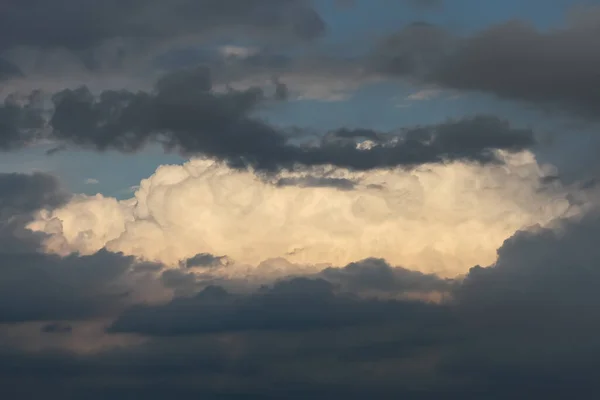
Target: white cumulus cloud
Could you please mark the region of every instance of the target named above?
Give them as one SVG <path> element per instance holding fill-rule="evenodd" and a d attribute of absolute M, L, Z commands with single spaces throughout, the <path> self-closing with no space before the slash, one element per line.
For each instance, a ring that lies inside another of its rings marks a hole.
<path fill-rule="evenodd" d="M 63 254 L 74 252 L 88 254 L 103 248 L 174 266 L 199 253 L 227 256 L 240 264 L 257 265 L 266 260 L 280 258 L 304 265 L 328 264 L 338 266 L 369 257 L 382 257 L 394 265 L 449 276 L 461 275 L 475 264 L 488 265 L 495 261 L 497 248 L 517 230 L 536 224 L 545 224 L 569 210 L 566 191 L 557 184 L 542 187 L 540 178 L 546 174 L 530 152 L 505 156 L 506 164 L 482 166 L 457 162 L 445 165 L 426 165 L 416 170 L 377 170 L 359 173 L 337 169 L 322 169 L 303 172 L 312 176 L 349 180 L 357 183 L 353 190 L 341 190 L 333 187 L 287 186 L 276 185 L 248 171 L 233 170 L 221 163 L 196 158 L 182 165 L 161 165 L 152 176 L 142 181 L 133 198 L 122 201 L 100 195 L 78 196 L 60 208 L 41 212 L 29 228 L 48 233 L 47 251 Z M 297 177 L 300 173 L 290 173 L 281 177 Z"/>

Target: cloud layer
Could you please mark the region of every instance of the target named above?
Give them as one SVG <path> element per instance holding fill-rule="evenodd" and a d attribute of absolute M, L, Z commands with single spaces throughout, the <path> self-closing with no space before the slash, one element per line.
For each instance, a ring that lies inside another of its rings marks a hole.
<path fill-rule="evenodd" d="M 39 253 L 36 247 L 23 247 L 19 254 L 6 250 L 3 235 L 0 248 L 0 381 L 4 395 L 32 397 L 48 391 L 70 397 L 92 392 L 91 398 L 125 398 L 134 393 L 157 399 L 175 394 L 210 398 L 264 396 L 329 398 L 333 396 L 389 398 L 401 394 L 409 398 L 463 398 L 474 393 L 508 399 L 517 390 L 532 396 L 548 396 L 577 387 L 577 394 L 594 388 L 599 343 L 595 333 L 600 323 L 595 312 L 599 299 L 595 288 L 600 281 L 596 268 L 598 217 L 596 206 L 513 235 L 498 248 L 498 258 L 491 266 L 470 268 L 463 280 L 446 280 L 393 265 L 381 259 L 370 258 L 338 268 L 295 268 L 274 276 L 264 265 L 253 271 L 267 279 L 261 288 L 242 275 L 228 276 L 221 273 L 220 268 L 240 268 L 217 256 L 200 253 L 178 266 L 139 263 L 133 258 L 103 250 L 87 255 L 72 254 L 66 257 Z M 23 216 L 22 225 L 37 207 L 58 207 L 67 199 L 54 179 L 45 175 L 13 175 L 0 176 L 0 184 L 11 191 L 0 191 L 0 216 Z M 206 161 L 196 161 L 184 166 L 164 167 L 139 190 L 149 190 L 153 181 L 165 182 L 177 172 L 182 183 L 195 168 L 214 168 L 223 184 L 245 173 Z M 513 185 L 505 169 L 520 176 L 514 190 L 521 192 L 530 184 L 525 173 L 537 167 L 525 158 L 495 168 L 504 171 L 501 188 Z M 492 167 L 454 166 L 439 167 L 436 172 L 475 168 L 478 176 Z M 41 244 L 42 237 L 31 232 L 25 237 L 11 237 L 13 241 Z M 97 212 L 90 200 L 76 196 L 65 206 L 67 210 L 82 199 L 88 212 Z M 352 192 L 331 187 L 328 196 Z M 86 218 L 80 214 L 73 223 L 86 223 Z M 299 192 L 324 189 L 292 187 Z M 593 202 L 597 195 L 591 190 L 586 198 Z M 534 201 L 549 200 L 551 191 Z M 481 235 L 473 231 L 470 240 Z M 564 196 L 561 188 L 555 195 Z"/>
<path fill-rule="evenodd" d="M 313 143 L 306 143 L 306 136 L 301 129 L 288 131 L 275 127 L 256 116 L 256 112 L 270 101 L 280 101 L 278 94 L 270 100 L 261 89 L 253 88 L 241 91 L 230 90 L 224 93 L 213 90 L 210 71 L 201 67 L 167 74 L 158 80 L 152 92 L 138 92 L 107 90 L 96 96 L 86 87 L 62 90 L 52 96 L 53 106 L 47 126 L 44 122 L 45 110 L 40 106 L 39 93 L 34 93 L 21 104 L 10 97 L 0 109 L 0 121 L 4 126 L 0 133 L 1 143 L 8 149 L 26 145 L 37 139 L 55 140 L 60 144 L 101 151 L 112 150 L 135 152 L 152 143 L 160 143 L 168 150 L 175 149 L 186 155 L 202 155 L 225 161 L 237 168 L 249 167 L 265 171 L 329 165 L 356 170 L 365 170 L 400 166 L 409 168 L 428 163 L 441 163 L 455 161 L 472 161 L 482 163 L 502 162 L 497 156 L 497 150 L 516 152 L 531 148 L 536 143 L 532 130 L 512 127 L 508 122 L 493 116 L 482 115 L 402 130 L 396 133 L 384 133 L 367 129 L 351 130 L 343 128 L 329 133 Z M 359 146 L 355 139 L 363 137 L 371 140 L 368 146 Z"/>
<path fill-rule="evenodd" d="M 65 48 L 77 51 L 89 50 L 110 40 L 120 39 L 148 40 L 154 42 L 223 30 L 269 31 L 311 39 L 323 33 L 325 25 L 308 1 L 298 0 L 273 1 L 269 0 L 227 0 L 223 1 L 205 0 L 198 1 L 180 0 L 168 5 L 159 1 L 145 1 L 135 0 L 125 2 L 110 0 L 100 3 L 88 0 L 81 1 L 61 0 L 50 2 L 36 0 L 25 2 L 9 0 L 5 3 L 0 22 L 1 50 L 20 46 Z"/>

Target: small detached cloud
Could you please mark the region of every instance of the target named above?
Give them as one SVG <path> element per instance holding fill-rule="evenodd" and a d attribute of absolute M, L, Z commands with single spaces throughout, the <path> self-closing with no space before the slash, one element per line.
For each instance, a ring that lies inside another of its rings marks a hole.
<path fill-rule="evenodd" d="M 438 89 L 424 89 L 413 93 L 406 97 L 407 100 L 416 101 L 425 101 L 434 99 L 439 97 L 443 93 L 442 90 Z"/>
<path fill-rule="evenodd" d="M 225 256 L 215 256 L 211 254 L 207 253 L 200 253 L 193 257 L 187 259 L 182 265 L 187 268 L 204 267 L 222 266 L 226 266 L 231 261 Z"/>

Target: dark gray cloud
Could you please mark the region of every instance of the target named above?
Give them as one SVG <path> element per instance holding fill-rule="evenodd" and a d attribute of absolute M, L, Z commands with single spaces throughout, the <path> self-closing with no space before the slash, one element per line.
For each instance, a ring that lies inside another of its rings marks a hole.
<path fill-rule="evenodd" d="M 28 99 L 22 101 L 15 96 L 7 96 L 0 105 L 0 149 L 5 151 L 23 147 L 33 142 L 39 138 L 40 132 L 45 127 L 45 120 L 43 114 L 43 110 L 39 102 L 39 93 L 33 92 Z"/>
<path fill-rule="evenodd" d="M 43 235 L 26 229 L 34 211 L 44 208 L 54 208 L 66 202 L 70 196 L 53 176 L 40 173 L 30 174 L 0 174 L 0 324 L 42 320 L 54 320 L 86 318 L 101 315 L 114 310 L 118 305 L 125 306 L 127 290 L 121 278 L 139 264 L 134 258 L 102 251 L 90 256 L 71 255 L 66 257 L 41 253 Z"/>
<path fill-rule="evenodd" d="M 411 167 L 426 163 L 440 163 L 459 160 L 482 163 L 499 162 L 495 150 L 520 151 L 535 144 L 532 130 L 514 128 L 507 122 L 492 116 L 483 115 L 403 130 L 397 134 L 387 135 L 366 129 L 354 130 L 341 129 L 323 137 L 316 145 L 298 145 L 290 143 L 291 135 L 256 117 L 254 113 L 271 100 L 261 90 L 254 88 L 242 91 L 214 92 L 208 70 L 203 67 L 169 74 L 158 80 L 154 92 L 105 91 L 97 98 L 85 87 L 74 90 L 68 89 L 54 95 L 54 110 L 49 123 L 52 132 L 47 136 L 64 144 L 103 151 L 112 150 L 135 152 L 150 142 L 162 143 L 167 150 L 175 149 L 185 154 L 201 154 L 228 162 L 235 167 L 251 166 L 260 170 L 272 171 L 305 166 L 331 165 L 358 170 L 378 168 Z M 357 148 L 356 137 L 378 139 L 372 148 Z M 11 139 L 10 143 L 26 140 L 14 135 L 12 127 L 19 124 L 12 121 L 5 135 Z M 24 112 L 24 108 L 15 108 L 18 115 Z"/>
<path fill-rule="evenodd" d="M 597 211 L 586 214 L 580 221 L 560 220 L 554 228 L 539 228 L 535 230 L 519 232 L 505 242 L 498 252 L 498 260 L 492 268 L 473 267 L 461 288 L 459 297 L 463 303 L 469 305 L 468 310 L 480 313 L 492 312 L 493 317 L 486 320 L 491 323 L 502 325 L 514 332 L 529 329 L 539 329 L 545 324 L 554 332 L 563 334 L 581 324 L 592 326 L 600 325 L 600 317 L 594 313 L 586 312 L 600 305 L 600 295 L 595 288 L 600 282 L 600 269 L 597 264 L 600 254 L 594 243 L 594 237 L 600 230 L 600 215 Z M 486 319 L 481 315 L 478 321 L 482 325 Z M 532 316 L 536 316 L 534 328 Z"/>
<path fill-rule="evenodd" d="M 325 140 L 318 147 L 290 149 L 290 154 L 297 163 L 304 165 L 323 165 L 327 164 L 359 170 L 366 170 L 376 168 L 411 167 L 427 163 L 439 163 L 462 160 L 470 162 L 491 163 L 499 161 L 494 151 L 500 149 L 511 151 L 519 151 L 532 147 L 535 143 L 533 132 L 527 129 L 512 128 L 509 123 L 496 117 L 480 115 L 459 120 L 452 120 L 435 125 L 406 129 L 396 135 L 389 136 L 387 141 L 376 143 L 373 147 L 366 149 L 357 148 L 355 141 L 335 141 Z"/>
<path fill-rule="evenodd" d="M 371 293 L 384 292 L 400 294 L 405 293 L 412 293 L 449 292 L 453 290 L 453 283 L 449 280 L 442 279 L 435 275 L 429 275 L 399 267 L 392 267 L 383 259 L 372 258 L 349 264 L 343 268 L 327 268 L 318 275 L 335 285 L 353 293 L 367 292 Z"/>
<path fill-rule="evenodd" d="M 22 76 L 22 71 L 15 65 L 9 61 L 3 58 L 0 58 L 0 82 L 9 79 L 17 77 Z"/>
<path fill-rule="evenodd" d="M 123 301 L 123 295 L 127 293 L 125 286 L 119 284 L 118 279 L 136 263 L 133 258 L 102 251 L 90 256 L 71 255 L 65 258 L 53 255 L 29 253 L 0 253 L 0 323 L 12 323 L 30 321 L 83 319 L 111 314 Z"/>
<path fill-rule="evenodd" d="M 540 229 L 517 233 L 500 248 L 498 263 L 488 268 L 475 267 L 462 283 L 453 283 L 388 265 L 385 261 L 372 259 L 354 263 L 340 270 L 326 269 L 317 279 L 297 278 L 284 280 L 249 294 L 235 294 L 213 285 L 193 297 L 176 299 L 164 305 L 136 307 L 121 315 L 111 329 L 146 334 L 146 343 L 84 355 L 55 352 L 25 353 L 0 347 L 0 382 L 5 391 L 30 397 L 38 390 L 55 389 L 66 398 L 86 393 L 101 397 L 126 398 L 143 393 L 149 398 L 165 398 L 175 394 L 208 398 L 365 398 L 397 398 L 398 393 L 409 399 L 514 398 L 515 391 L 531 398 L 555 398 L 565 393 L 588 396 L 596 386 L 600 341 L 597 337 L 598 275 L 596 264 L 599 255 L 594 242 L 600 223 L 595 212 L 577 221 L 562 221 L 557 229 Z M 344 291 L 359 292 L 374 288 L 385 291 L 446 290 L 450 285 L 454 299 L 442 304 L 425 303 L 357 297 Z"/>
<path fill-rule="evenodd" d="M 199 68 L 192 70 L 179 71 L 164 77 L 157 82 L 155 91 L 151 93 L 142 92 L 134 93 L 126 91 L 105 91 L 96 99 L 86 87 L 75 90 L 66 90 L 54 96 L 55 109 L 50 122 L 55 138 L 75 145 L 100 150 L 117 150 L 127 152 L 139 150 L 149 141 L 162 142 L 166 148 L 176 148 L 186 153 L 200 152 L 217 158 L 237 160 L 248 158 L 250 163 L 261 161 L 253 159 L 265 153 L 269 154 L 284 145 L 284 138 L 276 130 L 260 120 L 249 116 L 265 99 L 263 92 L 257 88 L 244 91 L 232 91 L 221 94 L 211 91 L 211 83 L 208 70 Z"/>
<path fill-rule="evenodd" d="M 584 395 L 594 386 L 600 343 L 595 334 L 600 321 L 595 312 L 600 298 L 595 290 L 600 280 L 596 263 L 598 256 L 594 243 L 600 220 L 594 213 L 579 221 L 564 221 L 559 229 L 542 229 L 518 233 L 500 248 L 498 263 L 488 268 L 474 267 L 463 283 L 446 282 L 438 278 L 391 267 L 381 260 L 365 260 L 338 270 L 328 269 L 319 274 L 324 280 L 296 279 L 279 283 L 249 296 L 235 296 L 218 287 L 211 287 L 197 297 L 173 302 L 158 309 L 138 308 L 123 316 L 113 328 L 137 331 L 162 337 L 180 334 L 226 332 L 241 346 L 238 350 L 249 357 L 240 363 L 257 372 L 251 379 L 269 381 L 259 370 L 271 375 L 284 368 L 289 384 L 300 381 L 322 397 L 345 394 L 342 388 L 355 387 L 352 391 L 373 390 L 380 395 L 405 393 L 410 398 L 460 398 L 470 398 L 473 394 L 508 400 L 516 390 L 531 396 L 548 396 L 567 390 Z M 451 290 L 454 298 L 445 305 L 406 303 L 396 301 L 384 302 L 345 296 L 333 290 L 334 285 L 356 292 L 375 288 L 383 291 Z M 377 365 L 379 379 L 365 372 L 364 365 Z M 254 342 L 252 330 L 259 330 L 264 342 Z M 356 315 L 342 311 L 351 303 Z M 358 325 L 348 324 L 345 317 L 356 321 Z M 417 380 L 415 385 L 397 383 Z M 265 351 L 268 346 L 278 348 L 273 352 Z"/>
<path fill-rule="evenodd" d="M 596 117 L 600 101 L 600 96 L 594 88 L 599 84 L 600 55 L 596 50 L 595 38 L 600 33 L 600 11 L 592 7 L 572 17 L 567 25 L 559 29 L 543 31 L 526 22 L 512 21 L 493 26 L 471 36 L 458 37 L 443 29 L 429 24 L 414 24 L 387 39 L 378 50 L 374 58 L 379 70 L 392 75 L 412 77 L 422 81 L 454 89 L 487 92 L 503 98 L 531 102 L 544 107 L 559 107 L 587 117 Z"/>
<path fill-rule="evenodd" d="M 217 256 L 207 253 L 201 253 L 185 260 L 184 265 L 186 268 L 203 267 L 209 267 L 221 265 L 228 262 L 227 256 Z"/>
<path fill-rule="evenodd" d="M 195 294 L 203 288 L 201 280 L 202 277 L 187 270 L 174 268 L 166 270 L 162 273 L 160 279 L 162 284 L 166 287 L 172 289 L 176 296 L 191 296 Z"/>
<path fill-rule="evenodd" d="M 600 341 L 594 333 L 600 328 L 600 319 L 595 311 L 600 304 L 600 297 L 596 289 L 600 283 L 599 253 L 593 239 L 600 228 L 600 219 L 596 210 L 577 220 L 558 221 L 553 228 L 541 228 L 517 233 L 498 250 L 498 261 L 490 268 L 474 267 L 455 295 L 460 305 L 459 311 L 468 338 L 445 363 L 442 368 L 467 374 L 502 396 L 508 395 L 509 388 L 501 386 L 506 382 L 537 392 L 550 393 L 553 389 L 564 390 L 569 387 L 578 387 L 582 394 L 591 385 L 593 373 L 598 367 L 597 357 L 600 353 Z"/>
<path fill-rule="evenodd" d="M 274 79 L 275 89 L 275 98 L 278 100 L 286 100 L 289 96 L 289 90 L 286 84 L 282 82 L 277 79 Z"/>
<path fill-rule="evenodd" d="M 250 293 L 241 294 L 205 284 L 189 269 L 173 269 L 160 274 L 160 282 L 180 295 L 166 304 L 130 306 L 129 286 L 121 283 L 139 267 L 134 259 L 103 251 L 94 255 L 62 257 L 3 248 L 9 240 L 0 236 L 0 327 L 33 321 L 52 321 L 34 328 L 50 340 L 78 334 L 66 321 L 119 314 L 108 335 L 121 332 L 145 335 L 147 343 L 89 354 L 26 352 L 0 345 L 0 385 L 6 394 L 28 398 L 53 388 L 69 399 L 89 393 L 103 397 L 126 398 L 133 393 L 163 398 L 169 394 L 221 398 L 225 395 L 332 398 L 359 396 L 432 398 L 468 398 L 472 395 L 513 399 L 515 391 L 543 397 L 575 387 L 580 396 L 595 386 L 600 343 L 595 334 L 600 327 L 596 309 L 600 306 L 597 237 L 600 232 L 599 214 L 593 211 L 576 220 L 557 221 L 555 228 L 539 228 L 517 233 L 498 250 L 498 263 L 488 268 L 474 267 L 463 282 L 454 282 L 396 267 L 378 259 L 367 259 L 339 269 L 327 269 L 309 278 L 289 278 Z M 54 178 L 44 175 L 0 174 L 0 214 L 7 217 L 26 216 L 40 207 L 55 206 L 67 198 Z M 451 295 L 442 304 L 402 300 L 376 295 L 414 293 L 447 292 Z M 386 142 L 387 136 L 364 133 L 332 135 L 324 145 L 351 143 L 357 135 Z M 200 253 L 191 263 L 211 263 L 220 257 Z M 404 133 L 407 141 L 413 136 L 431 138 L 427 130 L 416 129 Z M 38 236 L 17 237 L 10 239 L 40 244 Z M 152 264 L 139 269 L 158 273 L 161 269 Z"/>
<path fill-rule="evenodd" d="M 308 175 L 310 176 L 298 177 L 293 177 L 281 178 L 276 181 L 276 185 L 282 187 L 286 186 L 309 187 L 330 187 L 342 190 L 350 190 L 354 189 L 356 182 L 348 179 L 342 178 L 318 177 Z"/>
<path fill-rule="evenodd" d="M 451 33 L 437 26 L 424 22 L 415 22 L 403 28 L 399 31 L 383 39 L 374 50 L 372 56 L 373 68 L 380 72 L 394 76 L 406 76 L 424 79 L 430 74 L 432 69 L 442 65 L 445 54 L 454 48 L 457 40 Z"/>
<path fill-rule="evenodd" d="M 339 269 L 329 268 L 309 278 L 289 278 L 243 295 L 205 282 L 211 279 L 209 267 L 227 260 L 211 254 L 198 254 L 179 268 L 162 272 L 159 265 L 141 265 L 130 257 L 103 251 L 93 255 L 60 257 L 37 252 L 42 237 L 24 230 L 31 213 L 40 208 L 57 206 L 68 198 L 55 178 L 45 175 L 0 174 L 0 336 L 6 327 L 36 321 L 35 332 L 51 339 L 64 335 L 76 342 L 77 330 L 67 321 L 119 315 L 107 335 L 123 332 L 144 336 L 144 343 L 88 353 L 25 351 L 0 342 L 0 396 L 8 398 L 179 398 L 306 398 L 509 399 L 519 395 L 529 398 L 593 398 L 600 363 L 599 270 L 600 215 L 594 210 L 575 220 L 558 221 L 553 228 L 535 228 L 515 234 L 498 250 L 498 261 L 490 267 L 474 267 L 463 281 L 450 281 L 393 266 L 380 259 L 367 259 Z M 272 99 L 256 89 L 215 93 L 205 70 L 177 72 L 160 80 L 152 92 L 106 91 L 98 98 L 85 89 L 57 93 L 49 137 L 63 144 L 99 150 L 136 151 L 149 142 L 163 142 L 168 149 L 205 154 L 241 166 L 251 165 L 265 170 L 329 164 L 357 169 L 403 166 L 458 160 L 495 163 L 494 149 L 517 151 L 534 145 L 533 132 L 514 128 L 497 118 L 481 116 L 389 133 L 366 130 L 336 130 L 309 146 L 291 144 L 290 136 L 256 117 L 256 110 Z M 396 52 L 385 65 L 388 72 L 460 89 L 482 90 L 510 98 L 545 104 L 560 104 L 588 116 L 598 100 L 582 82 L 592 74 L 587 66 L 558 62 L 558 53 L 574 43 L 566 32 L 584 28 L 590 34 L 589 22 L 576 22 L 566 30 L 544 34 L 524 25 L 500 26 L 468 39 L 456 39 L 424 23 L 409 28 L 413 33 L 393 39 Z M 35 96 L 25 100 L 10 97 L 0 108 L 0 147 L 8 150 L 26 145 L 40 136 L 44 121 Z M 130 279 L 138 269 L 175 291 L 176 298 L 164 304 L 130 306 Z M 35 44 L 80 49 L 124 33 L 119 18 L 102 33 L 93 32 L 78 38 L 51 38 Z M 308 176 L 278 183 L 351 188 L 351 182 L 335 178 L 318 179 Z M 442 303 L 400 300 L 405 293 L 449 293 Z M 579 48 L 568 49 L 575 64 L 596 61 L 583 51 L 590 38 Z M 374 148 L 359 150 L 355 143 L 362 139 L 372 140 Z M 536 71 L 541 57 L 548 63 L 547 70 Z M 551 74 L 555 74 L 556 86 L 543 86 Z M 580 76 L 566 78 L 567 69 L 576 69 Z M 139 3 L 123 3 L 125 13 Z M 511 58 L 518 58 L 526 64 L 512 65 Z M 278 100 L 288 96 L 279 86 Z"/>
<path fill-rule="evenodd" d="M 322 279 L 295 278 L 288 281 L 282 281 L 249 296 L 236 296 L 217 286 L 209 286 L 194 297 L 177 299 L 166 305 L 157 307 L 140 306 L 132 309 L 120 316 L 110 328 L 111 332 L 147 334 L 153 336 L 171 336 L 209 333 L 263 330 L 288 331 L 341 328 L 350 326 L 373 325 L 403 321 L 408 323 L 416 316 L 420 318 L 441 318 L 446 316 L 439 308 L 418 302 L 401 302 L 373 300 L 362 300 L 348 294 L 336 294 L 332 284 Z"/>
<path fill-rule="evenodd" d="M 245 394 L 271 394 L 273 379 L 284 384 L 283 394 L 296 389 L 295 382 L 318 398 L 370 392 L 386 398 L 405 392 L 408 398 L 467 398 L 473 395 L 502 399 L 512 398 L 516 390 L 534 396 L 549 396 L 567 390 L 583 395 L 594 387 L 600 341 L 596 336 L 599 320 L 595 311 L 600 300 L 596 290 L 600 277 L 596 263 L 598 256 L 594 243 L 600 220 L 593 212 L 580 221 L 563 221 L 558 229 L 541 229 L 518 233 L 500 248 L 498 263 L 488 268 L 474 267 L 463 282 L 452 282 L 391 266 L 381 260 L 371 259 L 351 264 L 341 269 L 325 269 L 318 279 L 298 278 L 282 281 L 251 294 L 237 295 L 212 285 L 194 297 L 175 300 L 163 306 L 134 308 L 122 315 L 112 328 L 116 331 L 138 332 L 155 338 L 136 356 L 145 359 L 171 342 L 173 355 L 160 354 L 161 365 L 172 367 L 173 357 L 184 351 L 188 360 L 208 354 L 216 375 L 225 378 Z M 451 290 L 453 298 L 442 304 L 376 300 L 345 294 L 339 288 L 355 293 L 373 289 L 391 292 L 441 290 Z M 187 362 L 175 362 L 184 371 L 195 371 L 197 379 L 209 379 L 209 373 L 193 369 Z M 236 346 L 235 358 L 215 344 L 223 340 L 222 346 Z M 187 386 L 191 393 L 202 393 L 205 388 Z M 245 386 L 246 376 L 256 385 L 251 388 Z M 206 350 L 207 343 L 213 343 L 212 351 Z M 118 365 L 124 365 L 131 361 L 119 360 Z"/>
<path fill-rule="evenodd" d="M 52 208 L 58 206 L 67 201 L 70 196 L 62 187 L 57 179 L 53 176 L 41 173 L 28 174 L 4 173 L 0 175 L 0 252 L 12 252 L 33 251 L 39 247 L 41 237 L 25 228 L 26 224 L 32 220 L 31 213 L 42 208 Z"/>
<path fill-rule="evenodd" d="M 26 1 L 8 0 L 3 3 L 3 10 L 0 14 L 0 50 L 20 46 L 67 48 L 76 51 L 84 51 L 114 39 L 133 39 L 154 42 L 197 34 L 230 32 L 238 30 L 248 32 L 275 32 L 280 36 L 293 36 L 310 40 L 322 34 L 325 28 L 324 22 L 312 7 L 309 1 L 298 0 L 177 0 L 171 2 L 139 0 L 110 0 L 99 2 L 92 0 L 32 0 Z"/>
<path fill-rule="evenodd" d="M 31 174 L 9 173 L 0 173 L 0 215 L 4 220 L 8 217 L 31 212 L 41 208 L 53 208 L 65 202 L 68 198 L 68 193 L 62 188 L 60 183 L 56 177 L 46 174 L 40 172 Z"/>
<path fill-rule="evenodd" d="M 210 69 L 214 83 L 220 87 L 229 86 L 236 88 L 245 88 L 255 85 L 273 93 L 272 97 L 279 100 L 290 99 L 309 99 L 321 101 L 340 101 L 350 96 L 353 91 L 375 79 L 364 68 L 365 59 L 358 56 L 344 56 L 335 52 L 321 50 L 317 48 L 310 50 L 306 48 L 287 47 L 283 49 L 273 46 L 248 46 L 227 46 L 207 48 L 177 48 L 166 51 L 151 61 L 152 65 L 159 70 L 167 72 L 186 67 L 204 66 Z"/>

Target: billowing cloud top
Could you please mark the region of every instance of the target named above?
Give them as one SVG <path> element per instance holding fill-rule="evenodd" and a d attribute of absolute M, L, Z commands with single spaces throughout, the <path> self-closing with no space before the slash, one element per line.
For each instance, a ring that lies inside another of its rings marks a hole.
<path fill-rule="evenodd" d="M 544 189 L 540 179 L 545 174 L 530 153 L 517 156 L 501 155 L 506 165 L 484 166 L 459 162 L 443 166 L 430 164 L 413 171 L 379 169 L 362 173 L 334 169 L 284 174 L 269 180 L 251 172 L 232 169 L 222 163 L 201 159 L 193 160 L 182 166 L 161 166 L 152 177 L 141 182 L 134 198 L 121 201 L 99 195 L 90 197 L 78 196 L 62 208 L 40 213 L 30 228 L 51 234 L 46 243 L 48 250 L 62 254 L 73 252 L 92 253 L 104 248 L 175 266 L 199 253 L 226 255 L 241 263 L 255 264 L 267 259 L 282 257 L 301 263 L 342 265 L 358 259 L 375 256 L 412 268 L 454 276 L 465 272 L 474 264 L 488 264 L 494 261 L 496 248 L 516 230 L 536 224 L 544 224 L 568 211 L 570 204 L 565 192 L 558 187 Z M 310 185 L 281 185 L 282 180 L 289 183 L 303 180 Z M 342 182 L 352 182 L 351 190 L 338 186 Z M 227 274 L 233 274 L 235 269 L 228 265 L 222 271 Z"/>

